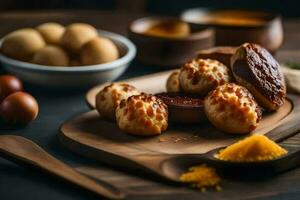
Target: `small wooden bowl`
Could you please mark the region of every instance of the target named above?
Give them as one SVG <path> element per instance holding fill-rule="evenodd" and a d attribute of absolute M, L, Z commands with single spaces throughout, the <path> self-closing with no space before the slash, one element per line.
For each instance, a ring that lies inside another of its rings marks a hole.
<path fill-rule="evenodd" d="M 213 29 L 209 28 L 203 28 L 191 29 L 191 33 L 185 37 L 176 38 L 172 37 L 163 37 L 146 34 L 147 30 L 154 25 L 161 22 L 165 23 L 167 22 L 174 23 L 174 21 L 183 22 L 179 19 L 175 18 L 151 17 L 147 17 L 136 20 L 130 24 L 129 29 L 129 38 L 134 42 L 137 47 L 138 51 L 137 56 L 140 61 L 146 64 L 162 66 L 173 67 L 177 67 L 183 64 L 188 60 L 196 56 L 195 52 L 199 50 L 208 48 L 214 46 L 214 33 Z"/>
<path fill-rule="evenodd" d="M 230 67 L 231 63 L 230 64 L 232 55 L 234 55 L 235 52 L 238 47 L 228 46 L 218 46 L 207 49 L 198 51 L 197 54 L 197 58 L 206 59 L 212 59 L 217 60 L 222 63 L 226 65 L 228 67 Z"/>
<path fill-rule="evenodd" d="M 184 11 L 181 16 L 181 19 L 191 24 L 191 26 L 200 27 L 215 27 L 216 45 L 219 46 L 238 46 L 245 42 L 250 42 L 259 44 L 264 47 L 273 54 L 274 54 L 281 45 L 283 41 L 283 31 L 281 17 L 275 14 L 263 12 L 254 11 L 236 10 L 214 10 L 194 8 Z"/>
<path fill-rule="evenodd" d="M 160 93 L 155 95 L 155 96 L 159 98 L 168 106 L 169 118 L 171 122 L 188 124 L 195 123 L 199 123 L 207 121 L 207 119 L 204 111 L 204 107 L 203 100 L 200 99 L 194 96 L 188 96 L 184 94 L 178 93 Z"/>

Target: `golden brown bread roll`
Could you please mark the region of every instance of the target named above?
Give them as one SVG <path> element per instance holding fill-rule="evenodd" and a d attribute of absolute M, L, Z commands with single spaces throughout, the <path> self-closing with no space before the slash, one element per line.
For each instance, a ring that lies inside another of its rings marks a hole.
<path fill-rule="evenodd" d="M 113 83 L 103 88 L 96 96 L 96 108 L 100 115 L 108 119 L 115 120 L 115 112 L 116 108 L 123 99 L 126 99 L 131 96 L 139 94 L 139 93 L 135 87 L 130 85 L 126 83 Z"/>
<path fill-rule="evenodd" d="M 29 61 L 31 60 L 34 53 L 45 46 L 45 42 L 40 33 L 33 29 L 29 28 L 26 28 L 14 31 L 6 36 L 1 46 L 1 52 L 6 55 L 12 58 L 25 61 Z"/>
<path fill-rule="evenodd" d="M 231 133 L 240 134 L 248 133 L 254 130 L 257 126 L 261 118 L 261 110 L 257 104 L 251 93 L 245 88 L 241 86 L 237 85 L 233 83 L 229 83 L 218 87 L 216 89 L 209 93 L 204 102 L 204 109 L 207 117 L 212 124 L 219 129 L 225 132 Z"/>
<path fill-rule="evenodd" d="M 204 96 L 209 92 L 214 89 L 218 86 L 230 82 L 230 78 L 231 79 L 228 67 L 216 60 L 206 59 L 195 59 L 188 62 L 182 66 L 179 75 L 179 79 L 180 87 L 184 92 L 189 93 L 196 94 Z"/>
<path fill-rule="evenodd" d="M 167 129 L 168 123 L 168 112 L 167 107 L 161 100 L 156 97 L 152 95 L 144 94 L 136 95 L 130 97 L 126 100 L 122 100 L 116 110 L 116 115 L 117 123 L 120 129 L 125 132 L 131 134 L 135 135 L 144 136 L 156 135 L 160 134 Z"/>
<path fill-rule="evenodd" d="M 247 88 L 254 96 L 260 105 L 270 111 L 276 110 L 285 103 L 286 95 L 286 88 L 283 74 L 282 73 L 279 64 L 267 50 L 256 44 L 249 43 L 245 43 L 239 47 L 234 55 L 231 60 L 231 68 L 234 76 L 237 82 Z"/>
<path fill-rule="evenodd" d="M 167 92 L 179 92 L 181 91 L 179 81 L 179 74 L 180 70 L 175 70 L 177 71 L 172 72 L 168 78 L 167 81 L 166 86 Z"/>

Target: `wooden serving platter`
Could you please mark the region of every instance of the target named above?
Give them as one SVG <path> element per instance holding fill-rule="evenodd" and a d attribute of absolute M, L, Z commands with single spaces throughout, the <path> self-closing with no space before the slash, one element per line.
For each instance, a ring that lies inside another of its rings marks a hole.
<path fill-rule="evenodd" d="M 195 125 L 185 125 L 171 124 L 167 131 L 161 135 L 153 137 L 138 137 L 129 135 L 122 132 L 117 127 L 115 122 L 110 122 L 103 119 L 99 115 L 96 110 L 92 110 L 68 121 L 61 126 L 61 132 L 59 136 L 61 143 L 72 151 L 77 153 L 83 156 L 124 167 L 141 167 L 156 173 L 167 178 L 168 177 L 161 167 L 162 162 L 171 157 L 180 154 L 201 154 L 217 148 L 226 146 L 246 136 L 226 134 L 218 130 L 208 123 Z M 255 133 L 266 134 L 275 141 L 279 141 L 290 136 L 296 132 L 284 130 L 291 130 L 300 116 L 300 97 L 294 95 L 290 95 L 288 100 L 278 111 L 264 115 L 259 127 L 255 131 Z M 155 74 L 136 78 L 124 81 L 136 86 L 141 91 L 152 93 L 163 92 L 166 79 L 170 71 Z M 94 99 L 97 92 L 105 85 L 100 85 L 90 90 L 87 94 L 86 99 L 90 106 L 94 107 Z"/>

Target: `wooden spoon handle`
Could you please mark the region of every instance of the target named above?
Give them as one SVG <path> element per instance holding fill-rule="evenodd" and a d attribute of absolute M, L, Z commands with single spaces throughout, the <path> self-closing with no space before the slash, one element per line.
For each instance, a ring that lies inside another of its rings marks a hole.
<path fill-rule="evenodd" d="M 29 140 L 23 137 L 18 136 L 6 135 L 2 135 L 0 138 L 0 155 L 4 157 L 17 163 L 25 164 L 33 167 L 41 169 L 44 171 L 61 178 L 69 182 L 88 190 L 93 192 L 103 197 L 111 199 L 122 199 L 126 197 L 120 190 L 113 186 L 103 181 L 95 181 L 81 174 L 73 169 L 67 165 L 58 160 L 46 152 L 40 147 L 36 144 Z"/>

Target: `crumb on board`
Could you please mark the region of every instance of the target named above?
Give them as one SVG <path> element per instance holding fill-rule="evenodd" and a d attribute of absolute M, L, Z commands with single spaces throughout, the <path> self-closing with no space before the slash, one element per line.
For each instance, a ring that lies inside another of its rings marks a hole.
<path fill-rule="evenodd" d="M 159 142 L 166 142 L 168 140 L 166 139 L 167 138 L 159 137 L 158 141 L 159 139 Z"/>
<path fill-rule="evenodd" d="M 196 135 L 193 135 L 189 136 L 173 136 L 169 137 L 165 136 L 158 137 L 158 142 L 165 142 L 169 141 L 174 143 L 185 142 L 191 140 L 193 140 L 193 138 L 197 138 L 200 136 Z"/>

